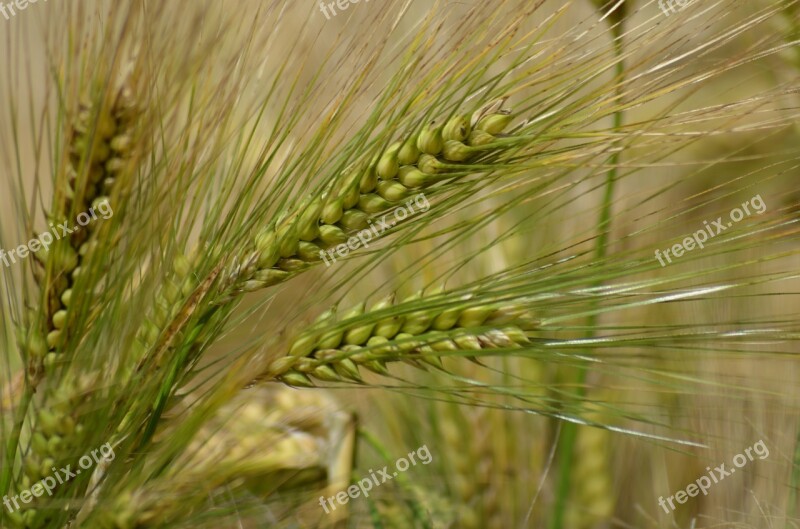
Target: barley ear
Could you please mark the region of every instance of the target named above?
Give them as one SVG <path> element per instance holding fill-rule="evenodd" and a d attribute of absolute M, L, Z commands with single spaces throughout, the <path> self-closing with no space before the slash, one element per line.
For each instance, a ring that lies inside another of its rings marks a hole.
<path fill-rule="evenodd" d="M 129 171 L 139 111 L 135 104 L 129 87 L 124 86 L 116 94 L 109 105 L 102 100 L 96 104 L 83 103 L 79 108 L 68 135 L 70 139 L 65 157 L 63 178 L 58 180 L 53 208 L 48 215 L 51 225 L 66 223 L 74 232 L 53 242 L 52 246 L 33 255 L 34 276 L 42 290 L 42 310 L 31 321 L 21 345 L 29 354 L 30 372 L 35 373 L 31 384 L 36 385 L 45 372 L 63 360 L 64 346 L 76 330 L 74 320 L 75 311 L 88 311 L 95 307 L 85 305 L 93 296 L 75 295 L 74 288 L 94 289 L 101 280 L 99 264 L 94 262 L 94 255 L 102 238 L 112 236 L 104 224 L 108 219 L 99 217 L 98 212 L 120 207 L 125 202 L 110 204 L 119 181 L 130 183 Z M 77 215 L 91 217 L 87 224 L 81 225 L 76 222 Z M 80 279 L 89 269 L 98 273 L 85 280 Z"/>
<path fill-rule="evenodd" d="M 519 348 L 528 343 L 528 334 L 536 328 L 536 322 L 523 307 L 509 303 L 487 303 L 481 304 L 480 300 L 460 295 L 453 300 L 451 307 L 430 309 L 418 308 L 425 305 L 429 297 L 438 301 L 452 299 L 447 293 L 427 294 L 420 292 L 396 304 L 393 295 L 384 298 L 365 312 L 364 303 L 357 305 L 337 318 L 329 316 L 297 337 L 290 345 L 288 354 L 274 359 L 256 379 L 260 381 L 277 378 L 290 385 L 307 387 L 313 384 L 312 379 L 333 382 L 360 381 L 359 367 L 363 367 L 384 376 L 388 375 L 386 363 L 403 362 L 416 367 L 426 364 L 443 369 L 442 358 L 460 353 Z"/>
<path fill-rule="evenodd" d="M 465 115 L 457 115 L 449 119 L 443 127 L 426 126 L 420 131 L 390 145 L 377 155 L 372 163 L 347 170 L 321 195 L 308 199 L 286 214 L 278 227 L 266 227 L 256 235 L 249 248 L 223 276 L 227 278 L 220 286 L 220 303 L 230 301 L 236 294 L 273 286 L 318 263 L 324 253 L 343 243 L 359 231 L 368 228 L 369 220 L 400 205 L 412 194 L 426 191 L 442 181 L 462 176 L 459 171 L 470 171 L 468 161 L 491 153 L 498 154 L 511 145 L 494 142 L 496 137 L 510 122 L 513 116 L 507 109 L 482 117 L 473 137 L 469 118 Z"/>

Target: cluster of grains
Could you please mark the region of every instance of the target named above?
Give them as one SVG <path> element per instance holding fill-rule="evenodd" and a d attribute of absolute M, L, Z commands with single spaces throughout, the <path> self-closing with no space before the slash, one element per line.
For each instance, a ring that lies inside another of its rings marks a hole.
<path fill-rule="evenodd" d="M 63 382 L 58 391 L 53 393 L 47 404 L 37 411 L 30 444 L 30 448 L 24 456 L 23 471 L 18 492 L 30 490 L 33 485 L 48 476 L 60 476 L 57 470 L 72 465 L 74 471 L 75 463 L 83 454 L 82 442 L 84 427 L 81 421 L 81 405 L 92 385 L 87 377 L 80 382 Z M 52 505 L 45 509 L 42 505 L 37 505 L 37 501 L 49 500 L 46 496 L 27 504 L 20 502 L 20 510 L 8 513 L 8 517 L 18 528 L 33 529 L 49 527 L 52 520 Z"/>
<path fill-rule="evenodd" d="M 287 213 L 256 236 L 253 247 L 242 264 L 227 272 L 223 290 L 252 291 L 282 282 L 294 272 L 303 269 L 322 258 L 323 250 L 344 244 L 352 234 L 370 227 L 374 215 L 392 208 L 436 183 L 454 177 L 454 172 L 468 170 L 464 163 L 488 152 L 498 150 L 497 137 L 513 118 L 506 110 L 483 115 L 472 128 L 469 116 L 456 115 L 441 126 L 428 126 L 405 140 L 394 143 L 365 167 L 346 170 L 340 179 L 318 196 L 309 198 L 291 213 Z"/>
<path fill-rule="evenodd" d="M 571 477 L 573 486 L 571 495 L 573 506 L 567 513 L 567 526 L 579 529 L 594 527 L 599 523 L 610 520 L 614 513 L 615 503 L 610 463 L 610 434 L 607 430 L 591 427 L 581 427 L 577 434 L 574 463 Z M 593 405 L 584 418 L 602 422 L 603 414 Z"/>
<path fill-rule="evenodd" d="M 450 448 L 446 454 L 448 470 L 448 479 L 454 499 L 458 504 L 457 516 L 458 526 L 467 529 L 480 527 L 480 516 L 475 500 L 477 485 L 473 471 L 475 462 L 474 446 L 470 441 L 466 447 L 465 442 L 468 438 L 468 425 L 461 411 L 457 407 L 450 405 L 443 409 L 439 415 L 439 424 L 443 445 Z"/>
<path fill-rule="evenodd" d="M 535 327 L 536 323 L 522 306 L 514 305 L 483 305 L 467 304 L 454 307 L 412 311 L 406 314 L 398 314 L 396 310 L 381 319 L 379 314 L 369 319 L 370 313 L 386 312 L 394 306 L 394 294 L 379 300 L 366 314 L 363 302 L 349 310 L 337 321 L 334 311 L 327 311 L 305 332 L 298 337 L 291 346 L 288 355 L 272 362 L 260 379 L 278 378 L 289 385 L 311 387 L 311 377 L 324 381 L 361 381 L 360 366 L 382 375 L 388 375 L 387 362 L 402 361 L 418 367 L 423 362 L 441 367 L 440 357 L 454 351 L 477 351 L 496 348 L 516 348 L 528 343 L 527 331 Z M 405 299 L 403 303 L 412 303 L 422 298 L 422 292 Z M 403 309 L 400 303 L 395 309 Z"/>
<path fill-rule="evenodd" d="M 65 342 L 68 332 L 69 307 L 73 301 L 73 287 L 82 269 L 86 269 L 90 253 L 97 244 L 95 235 L 100 223 L 90 221 L 83 226 L 75 222 L 75 216 L 87 215 L 89 210 L 106 211 L 109 205 L 111 191 L 120 172 L 128 168 L 132 139 L 132 130 L 137 113 L 127 90 L 121 90 L 111 108 L 102 108 L 96 116 L 89 105 L 82 105 L 72 128 L 67 165 L 67 185 L 63 192 L 64 204 L 51 219 L 51 226 L 60 234 L 64 231 L 56 226 L 66 222 L 72 233 L 57 241 L 48 249 L 44 247 L 34 255 L 36 259 L 34 273 L 40 285 L 47 282 L 43 331 L 34 331 L 25 337 L 25 346 L 33 359 L 45 359 L 46 366 L 56 360 L 55 351 Z M 48 265 L 52 275 L 47 276 Z"/>

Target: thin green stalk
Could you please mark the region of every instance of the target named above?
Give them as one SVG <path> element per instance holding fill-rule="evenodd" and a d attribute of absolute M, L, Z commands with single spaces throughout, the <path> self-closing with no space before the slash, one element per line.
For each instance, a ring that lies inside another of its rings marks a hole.
<path fill-rule="evenodd" d="M 562 529 L 569 493 L 572 487 L 571 476 L 573 466 L 575 445 L 579 425 L 570 421 L 562 426 L 562 433 L 558 441 L 558 474 L 554 507 L 550 525 L 550 529 Z M 613 195 L 618 173 L 617 168 L 621 153 L 618 149 L 609 159 L 611 167 L 607 173 L 603 200 L 598 225 L 599 232 L 596 242 L 594 257 L 597 263 L 606 257 L 611 220 Z M 622 58 L 623 46 L 622 38 L 624 14 L 620 13 L 618 21 L 612 28 L 614 39 L 614 50 L 616 61 L 615 76 L 618 81 L 615 92 L 615 100 L 619 101 L 622 95 L 625 72 L 625 66 Z M 585 382 L 588 370 L 584 362 L 577 369 L 574 397 L 576 401 L 582 400 L 586 394 Z M 587 338 L 594 338 L 598 315 L 595 311 L 589 316 Z M 619 110 L 614 113 L 613 126 L 615 132 L 621 130 L 623 119 L 623 111 Z M 595 299 L 591 304 L 592 310 L 596 308 L 599 301 Z M 603 281 L 599 280 L 591 286 L 596 287 L 602 286 Z"/>
<path fill-rule="evenodd" d="M 197 338 L 204 327 L 219 309 L 219 306 L 214 306 L 207 311 L 200 319 L 196 325 L 191 328 L 189 337 L 181 348 L 170 366 L 170 370 L 164 382 L 153 406 L 153 411 L 146 425 L 144 434 L 140 442 L 140 446 L 143 447 L 150 441 L 155 432 L 167 405 L 168 401 L 177 389 L 175 382 L 178 378 L 180 374 L 182 366 L 185 364 L 187 356 L 195 346 Z"/>

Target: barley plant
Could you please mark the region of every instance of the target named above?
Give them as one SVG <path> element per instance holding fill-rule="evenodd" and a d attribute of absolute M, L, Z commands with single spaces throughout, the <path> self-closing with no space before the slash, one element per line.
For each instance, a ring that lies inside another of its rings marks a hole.
<path fill-rule="evenodd" d="M 18 0 L 3 7 L 0 20 L 0 308 L 0 525 L 4 528 L 550 528 L 800 528 L 800 297 L 800 90 L 800 1 L 796 0 L 404 0 L 323 2 L 292 0 L 86 0 L 38 2 Z"/>

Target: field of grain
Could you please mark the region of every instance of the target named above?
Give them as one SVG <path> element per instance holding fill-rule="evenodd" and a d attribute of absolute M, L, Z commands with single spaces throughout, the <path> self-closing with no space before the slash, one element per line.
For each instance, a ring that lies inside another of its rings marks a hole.
<path fill-rule="evenodd" d="M 800 190 L 800 0 L 306 0 L 73 0 L 0 2 L 0 527 L 17 529 L 296 528 L 361 529 L 603 529 L 800 528 Z"/>

